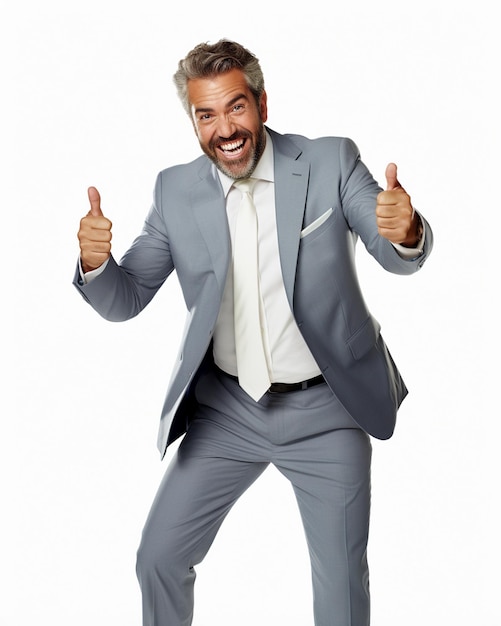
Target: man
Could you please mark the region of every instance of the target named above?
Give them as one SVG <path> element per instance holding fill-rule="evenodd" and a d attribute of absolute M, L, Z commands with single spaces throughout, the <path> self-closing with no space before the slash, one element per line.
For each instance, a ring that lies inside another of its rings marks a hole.
<path fill-rule="evenodd" d="M 189 312 L 186 329 L 162 413 L 158 444 L 162 457 L 171 442 L 185 435 L 160 487 L 147 522 L 138 554 L 137 571 L 142 591 L 144 626 L 188 626 L 192 620 L 195 565 L 202 561 L 230 507 L 271 462 L 291 481 L 297 498 L 311 555 L 315 626 L 361 626 L 369 624 L 368 566 L 366 557 L 370 491 L 370 435 L 384 440 L 392 435 L 397 410 L 407 390 L 379 332 L 379 325 L 366 308 L 356 277 L 354 250 L 358 236 L 384 269 L 408 275 L 421 268 L 432 247 L 431 227 L 414 211 L 392 163 L 387 167 L 387 189 L 382 192 L 360 159 L 356 146 L 346 138 L 309 139 L 294 135 L 280 135 L 266 127 L 267 99 L 258 59 L 239 44 L 223 40 L 213 45 L 200 44 L 181 61 L 174 81 L 205 155 L 190 164 L 169 168 L 158 175 L 152 206 L 142 231 L 118 265 L 111 255 L 111 223 L 101 212 L 98 190 L 89 188 L 90 212 L 81 222 L 79 234 L 81 254 L 75 282 L 82 295 L 106 320 L 125 320 L 141 312 L 175 268 Z"/>

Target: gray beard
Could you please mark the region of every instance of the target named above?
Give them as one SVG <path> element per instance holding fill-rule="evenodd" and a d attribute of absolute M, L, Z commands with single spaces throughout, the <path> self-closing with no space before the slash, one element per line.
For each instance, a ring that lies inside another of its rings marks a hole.
<path fill-rule="evenodd" d="M 257 142 L 255 150 L 246 168 L 238 174 L 228 168 L 215 157 L 206 153 L 206 154 L 219 170 L 224 174 L 233 180 L 237 180 L 249 178 L 254 171 L 264 151 L 266 143 L 266 137 L 264 125 L 263 125 L 261 134 Z"/>

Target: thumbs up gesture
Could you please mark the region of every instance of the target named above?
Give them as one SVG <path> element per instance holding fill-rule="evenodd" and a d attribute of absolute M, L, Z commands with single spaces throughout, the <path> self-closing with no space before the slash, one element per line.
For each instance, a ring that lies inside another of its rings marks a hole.
<path fill-rule="evenodd" d="M 90 210 L 86 216 L 81 220 L 78 235 L 80 244 L 81 262 L 83 271 L 86 272 L 99 268 L 109 257 L 111 252 L 111 235 L 112 222 L 103 215 L 100 204 L 101 200 L 98 190 L 94 187 L 88 188 L 88 196 L 90 204 Z"/>
<path fill-rule="evenodd" d="M 401 244 L 408 247 L 414 247 L 419 242 L 418 231 L 419 218 L 415 213 L 412 207 L 410 197 L 398 181 L 397 174 L 397 167 L 393 162 L 387 166 L 385 174 L 387 183 L 386 190 L 379 193 L 377 198 L 376 215 L 376 221 L 380 235 L 395 244 Z"/>

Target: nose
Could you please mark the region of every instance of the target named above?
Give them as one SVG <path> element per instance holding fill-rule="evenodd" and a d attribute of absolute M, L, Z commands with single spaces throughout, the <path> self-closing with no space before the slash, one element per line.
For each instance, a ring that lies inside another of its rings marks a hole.
<path fill-rule="evenodd" d="M 217 133 L 220 138 L 224 139 L 228 139 L 236 132 L 236 127 L 228 115 L 221 115 L 218 120 Z"/>

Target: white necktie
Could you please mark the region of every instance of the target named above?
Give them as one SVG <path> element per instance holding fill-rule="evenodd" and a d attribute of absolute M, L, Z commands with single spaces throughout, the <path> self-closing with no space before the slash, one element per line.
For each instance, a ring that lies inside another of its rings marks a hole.
<path fill-rule="evenodd" d="M 236 227 L 233 276 L 234 280 L 234 301 L 235 339 L 239 384 L 255 401 L 259 400 L 270 386 L 270 382 L 263 344 L 260 319 L 260 302 L 257 235 L 257 216 L 252 197 L 252 191 L 255 181 L 247 179 L 234 182 L 235 186 L 242 192 L 242 200 L 239 208 Z"/>

